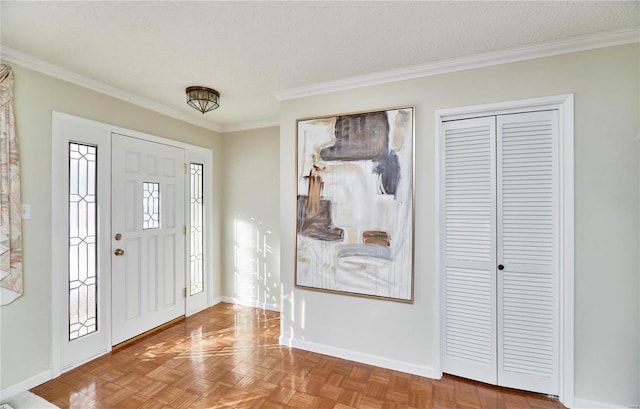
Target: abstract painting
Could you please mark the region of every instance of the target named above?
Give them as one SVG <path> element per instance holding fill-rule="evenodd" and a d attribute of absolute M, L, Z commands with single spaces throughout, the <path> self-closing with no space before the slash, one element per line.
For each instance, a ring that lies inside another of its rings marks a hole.
<path fill-rule="evenodd" d="M 414 118 L 414 107 L 407 107 L 297 120 L 297 163 L 296 286 L 302 288 L 388 299 L 405 302 L 413 302 L 413 238 Z"/>

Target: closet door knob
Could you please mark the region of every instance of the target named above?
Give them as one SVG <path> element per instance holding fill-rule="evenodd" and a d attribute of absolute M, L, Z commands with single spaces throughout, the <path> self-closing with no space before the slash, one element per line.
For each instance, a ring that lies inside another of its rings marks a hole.
<path fill-rule="evenodd" d="M 500 264 L 498 266 L 499 271 L 500 270 L 504 270 L 504 265 Z"/>

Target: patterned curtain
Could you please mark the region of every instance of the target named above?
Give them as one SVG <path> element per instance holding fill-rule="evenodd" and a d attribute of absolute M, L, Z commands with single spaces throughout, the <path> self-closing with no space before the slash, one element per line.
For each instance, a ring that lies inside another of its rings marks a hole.
<path fill-rule="evenodd" d="M 12 68 L 2 63 L 0 67 L 0 181 L 1 188 L 0 206 L 0 305 L 7 305 L 23 294 L 22 268 L 21 213 L 19 151 L 18 139 L 16 135 L 13 94 L 14 78 Z"/>

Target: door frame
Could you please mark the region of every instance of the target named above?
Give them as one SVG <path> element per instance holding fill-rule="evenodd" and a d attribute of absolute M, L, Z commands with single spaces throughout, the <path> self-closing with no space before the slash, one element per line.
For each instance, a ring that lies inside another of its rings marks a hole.
<path fill-rule="evenodd" d="M 560 270 L 559 283 L 559 401 L 571 409 L 574 405 L 574 247 L 574 94 L 566 94 L 554 96 L 510 101 L 436 110 L 434 122 L 435 126 L 435 167 L 434 171 L 436 196 L 435 209 L 436 276 L 433 296 L 435 300 L 434 306 L 436 327 L 434 332 L 435 360 L 434 370 L 437 375 L 442 378 L 443 331 L 444 318 L 443 314 L 444 252 L 441 224 L 441 200 L 443 195 L 441 181 L 441 138 L 443 122 L 460 119 L 546 110 L 558 110 L 560 139 L 559 144 L 559 198 L 560 202 L 559 227 Z"/>
<path fill-rule="evenodd" d="M 51 284 L 52 344 L 51 376 L 54 378 L 88 361 L 111 351 L 111 198 L 109 193 L 102 196 L 107 203 L 99 202 L 98 239 L 105 241 L 106 250 L 99 251 L 98 262 L 102 269 L 108 273 L 98 277 L 99 283 L 99 313 L 103 314 L 99 320 L 103 329 L 104 345 L 86 360 L 63 364 L 63 351 L 67 319 L 65 308 L 59 308 L 67 302 L 68 242 L 60 239 L 60 232 L 68 230 L 68 143 L 71 141 L 83 143 L 82 137 L 73 137 L 68 134 L 66 127 L 71 126 L 83 128 L 90 132 L 100 133 L 100 145 L 104 164 L 98 159 L 98 171 L 105 173 L 108 181 L 107 191 L 111 192 L 111 142 L 113 133 L 148 141 L 182 148 L 185 152 L 185 165 L 195 162 L 204 164 L 204 203 L 213 204 L 213 150 L 166 138 L 127 129 L 59 112 L 52 111 L 52 143 L 51 202 Z M 214 206 L 208 204 L 205 208 L 205 220 L 209 221 L 204 236 L 205 278 L 205 297 L 191 297 L 188 291 L 185 301 L 185 315 L 190 316 L 216 303 L 213 293 L 214 288 L 213 239 L 212 223 Z M 189 205 L 189 174 L 185 172 L 185 221 L 188 232 L 190 230 Z M 189 288 L 189 239 L 185 238 L 185 287 Z"/>

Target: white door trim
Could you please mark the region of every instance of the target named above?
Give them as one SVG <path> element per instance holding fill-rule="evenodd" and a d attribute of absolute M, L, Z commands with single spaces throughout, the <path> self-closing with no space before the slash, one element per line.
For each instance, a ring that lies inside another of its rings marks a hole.
<path fill-rule="evenodd" d="M 440 199 L 441 195 L 440 152 L 442 148 L 440 142 L 441 128 L 443 121 L 482 116 L 555 109 L 559 111 L 561 139 L 559 144 L 560 170 L 560 267 L 560 325 L 559 400 L 570 409 L 574 406 L 574 235 L 574 94 L 562 95 L 445 109 L 435 110 L 435 164 L 435 190 L 437 197 L 435 203 L 436 273 L 434 290 L 435 308 L 435 319 L 438 324 L 434 331 L 435 359 L 434 371 L 441 377 L 442 373 L 441 357 L 443 343 L 441 338 L 443 333 L 442 324 L 444 320 L 442 313 L 442 287 L 443 283 L 442 268 L 444 247 L 441 242 L 440 216 L 441 208 Z"/>
<path fill-rule="evenodd" d="M 213 154 L 211 149 L 124 128 L 87 119 L 64 113 L 52 111 L 52 159 L 51 190 L 51 248 L 52 284 L 51 289 L 52 303 L 51 307 L 52 321 L 51 333 L 52 345 L 51 377 L 53 378 L 86 362 L 77 362 L 72 365 L 62 365 L 64 328 L 61 323 L 66 322 L 65 312 L 60 307 L 66 300 L 66 293 L 54 283 L 67 279 L 67 264 L 66 260 L 67 244 L 64 240 L 60 240 L 60 233 L 68 230 L 67 216 L 67 181 L 68 164 L 66 150 L 69 138 L 65 133 L 64 125 L 69 123 L 94 129 L 105 135 L 104 149 L 109 151 L 108 164 L 106 171 L 111 175 L 111 134 L 115 133 L 148 141 L 179 147 L 185 149 L 187 162 L 195 161 L 203 164 L 205 169 L 204 179 L 205 189 L 205 203 L 210 203 L 205 208 L 206 220 L 213 221 L 213 172 Z M 212 249 L 213 239 L 212 224 L 209 223 L 205 233 L 204 255 L 206 260 L 205 275 L 207 294 L 207 305 L 198 309 L 189 309 L 189 297 L 186 302 L 186 316 L 190 315 L 215 303 L 213 296 L 213 253 Z M 108 291 L 108 296 L 103 297 L 103 306 L 102 325 L 106 331 L 109 346 L 90 359 L 111 351 L 111 314 L 110 261 L 110 249 L 104 258 L 108 260 L 108 276 L 103 278 L 102 288 Z M 100 236 L 111 248 L 111 216 L 110 209 L 103 209 L 106 220 L 99 220 L 104 231 L 99 232 Z M 189 272 L 188 257 L 185 257 L 185 271 Z M 189 199 L 188 194 L 185 194 L 185 211 Z M 109 175 L 108 191 L 111 186 Z M 187 213 L 184 219 L 189 220 Z"/>

